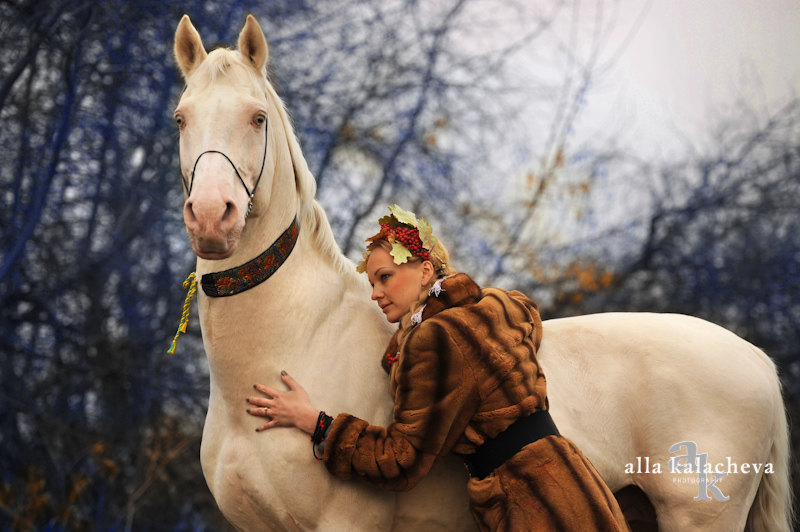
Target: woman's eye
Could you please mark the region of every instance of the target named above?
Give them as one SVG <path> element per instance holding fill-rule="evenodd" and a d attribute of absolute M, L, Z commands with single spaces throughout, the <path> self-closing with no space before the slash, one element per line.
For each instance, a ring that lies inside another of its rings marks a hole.
<path fill-rule="evenodd" d="M 389 279 L 390 275 L 391 274 L 382 274 L 380 277 L 381 281 L 385 281 L 384 282 Z"/>

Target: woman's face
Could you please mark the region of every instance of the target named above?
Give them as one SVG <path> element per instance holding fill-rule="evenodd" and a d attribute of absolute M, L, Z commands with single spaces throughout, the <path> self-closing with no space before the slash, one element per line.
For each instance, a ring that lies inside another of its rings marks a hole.
<path fill-rule="evenodd" d="M 367 271 L 369 282 L 373 288 L 372 296 L 384 313 L 388 321 L 392 323 L 398 322 L 410 309 L 411 305 L 419 298 L 422 288 L 428 285 L 433 276 L 433 267 L 429 261 L 406 263 L 399 265 L 395 264 L 391 254 L 381 247 L 376 246 L 367 260 Z"/>

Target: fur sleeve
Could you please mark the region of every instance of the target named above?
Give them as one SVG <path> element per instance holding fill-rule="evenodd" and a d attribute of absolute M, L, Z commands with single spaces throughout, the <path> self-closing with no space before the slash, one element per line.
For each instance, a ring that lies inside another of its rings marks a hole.
<path fill-rule="evenodd" d="M 347 414 L 337 415 L 326 442 L 324 460 L 329 471 L 338 477 L 346 479 L 356 475 L 379 487 L 399 491 L 411 489 L 427 474 L 438 458 L 448 453 L 465 430 L 479 403 L 479 398 L 472 372 L 459 347 L 444 325 L 437 320 L 422 322 L 411 334 L 403 349 L 396 378 L 394 421 L 387 427 L 374 426 Z"/>

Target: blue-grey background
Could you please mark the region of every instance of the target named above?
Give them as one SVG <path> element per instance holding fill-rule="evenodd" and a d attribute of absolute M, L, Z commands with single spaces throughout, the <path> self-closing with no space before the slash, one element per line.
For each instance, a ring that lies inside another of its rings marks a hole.
<path fill-rule="evenodd" d="M 353 259 L 389 203 L 398 203 L 430 219 L 461 267 L 482 283 L 521 289 L 538 300 L 544 318 L 613 310 L 680 312 L 700 316 L 729 328 L 766 350 L 780 367 L 789 414 L 800 420 L 800 115 L 796 55 L 786 23 L 800 18 L 796 4 L 778 1 L 753 2 L 710 2 L 688 14 L 648 1 L 543 2 L 296 0 L 237 1 L 7 0 L 0 3 L 0 483 L 0 526 L 4 530 L 219 530 L 226 527 L 207 490 L 199 466 L 199 445 L 209 380 L 196 317 L 173 358 L 165 355 L 183 306 L 181 281 L 194 268 L 181 217 L 182 196 L 172 112 L 182 85 L 172 59 L 173 34 L 180 17 L 188 12 L 208 46 L 234 42 L 248 12 L 257 15 L 270 42 L 272 79 L 291 114 L 340 246 Z M 721 71 L 722 56 L 740 67 Z M 793 429 L 793 449 L 800 448 L 800 429 Z"/>

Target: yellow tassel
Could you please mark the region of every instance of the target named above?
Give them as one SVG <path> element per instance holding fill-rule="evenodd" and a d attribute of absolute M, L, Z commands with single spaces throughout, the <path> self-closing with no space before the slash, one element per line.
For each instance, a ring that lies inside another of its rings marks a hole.
<path fill-rule="evenodd" d="M 174 354 L 180 334 L 186 332 L 188 326 L 190 305 L 197 289 L 196 272 L 191 272 L 183 284 L 183 288 L 188 290 L 183 306 L 183 310 L 179 326 L 170 346 L 167 351 L 168 354 Z"/>

